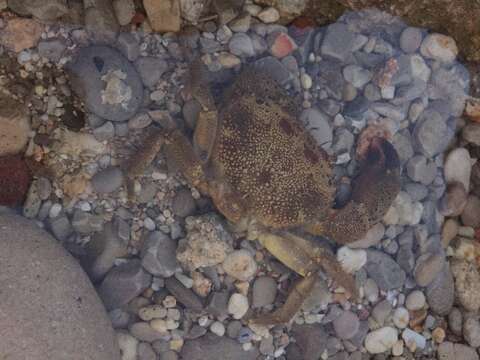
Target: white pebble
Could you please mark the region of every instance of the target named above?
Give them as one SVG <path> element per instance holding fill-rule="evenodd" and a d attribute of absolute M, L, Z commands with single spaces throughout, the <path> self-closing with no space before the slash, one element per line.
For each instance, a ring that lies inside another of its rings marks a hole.
<path fill-rule="evenodd" d="M 391 349 L 394 345 L 398 339 L 398 332 L 395 328 L 387 326 L 371 332 L 366 336 L 365 341 L 365 347 L 368 352 L 372 354 L 376 354 L 383 353 Z"/>
<path fill-rule="evenodd" d="M 361 249 L 351 249 L 347 246 L 343 246 L 338 250 L 337 255 L 337 259 L 340 263 L 342 267 L 345 271 L 349 273 L 353 273 L 359 270 L 366 264 L 367 260 L 367 254 L 365 250 Z"/>
<path fill-rule="evenodd" d="M 236 319 L 241 319 L 247 312 L 249 308 L 248 298 L 245 296 L 239 293 L 234 293 L 230 298 L 228 304 L 228 312 Z"/>
<path fill-rule="evenodd" d="M 395 311 L 393 315 L 393 321 L 396 327 L 400 329 L 403 329 L 407 327 L 410 319 L 408 310 L 404 307 L 400 307 L 395 310 Z"/>
<path fill-rule="evenodd" d="M 396 356 L 400 356 L 403 354 L 404 348 L 404 344 L 402 340 L 398 340 L 394 345 L 392 348 L 392 355 Z"/>
<path fill-rule="evenodd" d="M 216 321 L 212 323 L 210 327 L 210 331 L 216 335 L 221 337 L 222 336 L 225 334 L 225 327 L 221 322 L 217 321 Z"/>
<path fill-rule="evenodd" d="M 303 73 L 300 78 L 301 82 L 303 88 L 307 90 L 311 88 L 312 86 L 312 79 L 309 74 L 305 73 Z"/>
<path fill-rule="evenodd" d="M 387 99 L 392 99 L 394 98 L 395 88 L 394 86 L 386 86 L 381 88 L 381 94 L 382 98 Z"/>
<path fill-rule="evenodd" d="M 49 216 L 50 218 L 54 218 L 58 216 L 62 210 L 62 205 L 61 205 L 57 203 L 55 204 L 53 204 L 49 211 Z"/>
<path fill-rule="evenodd" d="M 167 314 L 167 310 L 163 307 L 160 305 L 152 305 L 141 308 L 140 311 L 139 309 L 138 315 L 141 319 L 145 321 L 149 321 L 158 318 L 164 318 Z"/>
<path fill-rule="evenodd" d="M 407 328 L 402 332 L 402 337 L 406 345 L 409 349 L 410 351 L 414 352 L 418 349 L 424 349 L 426 345 L 426 338 L 422 335 L 408 328 Z"/>
<path fill-rule="evenodd" d="M 223 268 L 227 274 L 235 279 L 243 281 L 247 281 L 253 276 L 254 276 L 257 270 L 257 265 L 251 254 L 246 250 L 235 250 L 227 256 L 222 265 Z"/>
<path fill-rule="evenodd" d="M 406 308 L 409 310 L 414 311 L 423 309 L 426 303 L 426 299 L 424 294 L 420 290 L 417 290 L 413 291 L 407 296 L 406 301 Z"/>
<path fill-rule="evenodd" d="M 262 22 L 267 23 L 272 23 L 278 21 L 280 17 L 279 11 L 272 7 L 270 7 L 261 11 L 257 16 Z"/>
<path fill-rule="evenodd" d="M 122 355 L 121 360 L 137 360 L 137 349 L 138 341 L 136 338 L 125 332 L 117 332 L 116 335 L 118 344 Z"/>

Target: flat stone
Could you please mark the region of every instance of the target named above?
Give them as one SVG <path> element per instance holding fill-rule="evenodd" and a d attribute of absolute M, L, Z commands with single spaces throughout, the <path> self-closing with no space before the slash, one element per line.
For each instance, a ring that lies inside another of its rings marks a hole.
<path fill-rule="evenodd" d="M 231 53 L 237 56 L 242 57 L 250 57 L 255 55 L 255 50 L 251 38 L 247 34 L 243 33 L 235 33 L 231 38 L 228 45 Z"/>
<path fill-rule="evenodd" d="M 123 184 L 124 180 L 123 173 L 119 167 L 109 167 L 99 172 L 92 177 L 91 182 L 93 188 L 95 192 L 102 193 L 110 193 L 117 190 Z"/>
<path fill-rule="evenodd" d="M 434 110 L 425 110 L 417 121 L 414 130 L 414 137 L 417 149 L 421 151 L 426 157 L 432 157 L 445 150 L 449 142 L 453 135 L 453 133 L 447 126 L 446 122 L 438 112 Z"/>
<path fill-rule="evenodd" d="M 419 182 L 425 185 L 431 184 L 435 178 L 437 174 L 437 167 L 434 161 L 428 161 L 423 155 L 418 155 L 413 157 L 408 161 L 407 166 L 407 173 L 410 178 L 414 181 Z"/>
<path fill-rule="evenodd" d="M 157 32 L 176 32 L 180 31 L 181 23 L 180 0 L 144 0 L 143 4 L 153 30 Z"/>
<path fill-rule="evenodd" d="M 203 309 L 203 304 L 199 297 L 191 290 L 187 288 L 179 281 L 175 277 L 171 277 L 165 280 L 165 285 L 169 292 L 176 298 L 178 302 L 182 303 L 186 308 L 198 312 Z"/>
<path fill-rule="evenodd" d="M 66 45 L 63 40 L 57 39 L 50 39 L 48 40 L 40 41 L 38 45 L 38 51 L 39 55 L 53 62 L 58 62 L 61 58 L 63 54 L 66 49 Z"/>
<path fill-rule="evenodd" d="M 372 72 L 357 65 L 347 65 L 343 70 L 343 74 L 346 81 L 350 83 L 355 87 L 359 89 L 363 88 L 372 78 L 373 76 Z"/>
<path fill-rule="evenodd" d="M 277 292 L 277 283 L 273 278 L 265 276 L 257 278 L 253 284 L 252 295 L 252 307 L 257 308 L 269 305 L 273 303 L 275 299 Z"/>
<path fill-rule="evenodd" d="M 136 113 L 143 101 L 143 86 L 141 78 L 133 66 L 118 50 L 105 46 L 91 46 L 80 49 L 73 62 L 69 64 L 67 69 L 70 75 L 72 88 L 85 103 L 88 110 L 107 120 L 116 121 L 126 121 Z"/>
<path fill-rule="evenodd" d="M 344 78 L 342 74 L 342 69 L 341 65 L 337 62 L 332 60 L 322 60 L 317 64 L 320 70 L 316 79 L 319 85 L 327 90 L 331 94 L 333 98 L 337 100 L 341 100 L 343 94 L 345 83 Z"/>
<path fill-rule="evenodd" d="M 332 129 L 330 124 L 328 115 L 325 114 L 316 108 L 310 108 L 304 110 L 300 116 L 300 119 L 316 140 L 317 144 L 327 150 L 331 146 L 333 137 Z"/>
<path fill-rule="evenodd" d="M 136 60 L 140 55 L 140 45 L 138 41 L 134 35 L 130 33 L 126 32 L 121 32 L 117 39 L 117 47 L 128 60 L 132 62 Z"/>
<path fill-rule="evenodd" d="M 454 61 L 458 53 L 458 49 L 455 41 L 452 37 L 437 33 L 433 33 L 426 36 L 421 45 L 420 51 L 423 56 L 429 58 L 443 62 L 450 63 Z"/>
<path fill-rule="evenodd" d="M 67 253 L 61 244 L 33 223 L 19 216 L 2 214 L 0 218 L 0 240 L 3 250 L 0 254 L 0 287 L 9 290 L 0 292 L 0 300 L 3 310 L 0 314 L 0 321 L 3 325 L 0 331 L 0 353 L 5 354 L 12 354 L 12 358 L 37 360 L 48 359 L 55 360 L 97 358 L 116 360 L 120 359 L 120 354 L 110 321 L 92 285 L 76 260 Z M 51 329 L 55 323 L 55 332 Z M 24 265 L 27 260 L 29 266 Z"/>
<path fill-rule="evenodd" d="M 390 290 L 400 288 L 404 285 L 406 278 L 406 274 L 394 260 L 389 256 L 377 250 L 367 250 L 367 263 L 365 267 L 368 274 L 377 284 L 381 290 Z"/>
<path fill-rule="evenodd" d="M 154 57 L 140 57 L 135 61 L 135 66 L 142 80 L 144 85 L 149 88 L 153 89 L 160 79 L 162 74 L 166 72 L 168 68 L 168 64 L 165 60 Z"/>
<path fill-rule="evenodd" d="M 143 292 L 151 284 L 151 275 L 144 271 L 139 260 L 134 259 L 120 265 L 110 270 L 98 288 L 98 292 L 104 303 L 108 311 L 125 305 L 131 300 Z"/>
<path fill-rule="evenodd" d="M 142 260 L 142 266 L 151 274 L 155 276 L 168 277 L 172 276 L 177 268 L 176 251 L 177 243 L 161 231 L 155 231 L 150 233 L 145 241 L 140 255 Z"/>
<path fill-rule="evenodd" d="M 463 184 L 465 190 L 468 192 L 470 187 L 470 181 L 472 164 L 470 155 L 467 149 L 463 148 L 457 148 L 449 152 L 445 160 L 444 171 L 445 181 L 448 183 L 459 182 Z"/>
<path fill-rule="evenodd" d="M 395 328 L 389 327 L 384 327 L 377 330 L 370 332 L 367 336 L 365 340 L 365 347 L 367 351 L 371 354 L 379 354 L 387 351 L 391 349 L 396 342 L 398 338 L 398 332 Z"/>
<path fill-rule="evenodd" d="M 406 53 L 415 53 L 419 48 L 421 44 L 423 39 L 422 30 L 418 28 L 414 27 L 406 27 L 402 32 L 400 36 L 400 46 L 402 50 Z"/>
<path fill-rule="evenodd" d="M 332 57 L 343 62 L 350 56 L 351 52 L 355 39 L 355 34 L 348 29 L 347 25 L 338 23 L 328 25 L 320 50 L 322 55 Z"/>
<path fill-rule="evenodd" d="M 324 353 L 327 348 L 327 342 L 328 336 L 323 327 L 318 324 L 310 325 L 299 325 L 295 324 L 292 328 L 292 332 L 297 342 L 303 360 L 317 360 L 320 354 Z"/>
<path fill-rule="evenodd" d="M 358 331 L 360 326 L 360 322 L 357 315 L 349 311 L 345 311 L 333 321 L 333 325 L 335 332 L 336 336 L 342 339 L 349 339 L 355 336 Z"/>
<path fill-rule="evenodd" d="M 281 85 L 288 83 L 292 78 L 292 76 L 290 72 L 283 63 L 276 58 L 272 56 L 267 56 L 259 59 L 254 62 L 254 66 L 264 72 L 275 80 Z"/>

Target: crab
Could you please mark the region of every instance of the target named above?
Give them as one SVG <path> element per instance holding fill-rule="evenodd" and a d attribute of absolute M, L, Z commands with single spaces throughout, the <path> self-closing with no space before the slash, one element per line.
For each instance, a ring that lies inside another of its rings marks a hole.
<path fill-rule="evenodd" d="M 271 254 L 301 277 L 290 292 L 284 304 L 272 313 L 262 315 L 252 320 L 257 324 L 270 325 L 289 322 L 301 307 L 304 300 L 313 289 L 319 270 L 323 271 L 354 298 L 359 296 L 353 276 L 345 271 L 332 252 L 318 244 L 313 237 L 320 235 L 342 245 L 360 239 L 388 210 L 400 190 L 400 162 L 394 147 L 386 139 L 376 136 L 368 138 L 368 145 L 359 155 L 360 170 L 353 182 L 351 200 L 340 209 L 334 207 L 335 189 L 332 171 L 334 160 L 317 143 L 297 118 L 299 106 L 277 82 L 259 69 L 250 67 L 243 71 L 224 94 L 222 104 L 218 109 L 205 81 L 206 71 L 198 60 L 192 68 L 185 94 L 199 103 L 200 109 L 192 142 L 177 128 L 156 130 L 147 139 L 143 147 L 128 163 L 127 179 L 133 180 L 140 174 L 162 148 L 191 185 L 211 198 L 217 209 L 238 229 L 246 231 L 248 238 L 258 240 Z"/>

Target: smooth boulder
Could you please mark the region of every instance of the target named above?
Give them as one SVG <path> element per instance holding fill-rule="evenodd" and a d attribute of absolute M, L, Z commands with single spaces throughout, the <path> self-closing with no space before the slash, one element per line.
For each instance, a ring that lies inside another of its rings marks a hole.
<path fill-rule="evenodd" d="M 17 215 L 1 214 L 0 219 L 0 288 L 0 354 L 8 354 L 8 359 L 51 360 L 82 360 L 87 359 L 120 360 L 120 354 L 114 333 L 106 312 L 91 283 L 77 262 L 54 238 L 31 221 Z"/>

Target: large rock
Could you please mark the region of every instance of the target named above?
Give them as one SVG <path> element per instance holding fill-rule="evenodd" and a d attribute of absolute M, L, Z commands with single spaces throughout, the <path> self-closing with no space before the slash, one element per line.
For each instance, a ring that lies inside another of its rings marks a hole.
<path fill-rule="evenodd" d="M 143 101 L 143 85 L 140 76 L 133 66 L 121 53 L 114 49 L 106 46 L 90 46 L 80 50 L 74 62 L 69 65 L 69 70 L 74 91 L 83 99 L 88 110 L 105 119 L 113 121 L 125 121 L 135 115 Z"/>
<path fill-rule="evenodd" d="M 17 215 L 0 215 L 0 242 L 2 249 L 0 253 L 0 294 L 1 309 L 0 314 L 0 354 L 10 354 L 9 359 L 50 360 L 59 360 L 70 359 L 75 360 L 94 359 L 119 360 L 120 356 L 113 330 L 105 310 L 87 277 L 75 260 L 68 254 L 58 242 L 31 222 Z"/>

